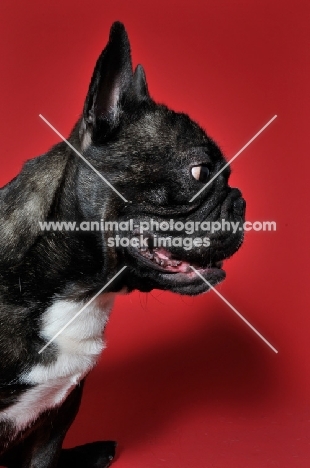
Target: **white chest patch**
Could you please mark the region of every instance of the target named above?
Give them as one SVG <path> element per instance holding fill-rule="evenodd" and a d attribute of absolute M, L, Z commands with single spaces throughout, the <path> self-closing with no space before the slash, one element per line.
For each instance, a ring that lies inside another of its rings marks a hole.
<path fill-rule="evenodd" d="M 22 394 L 19 401 L 4 411 L 0 411 L 0 420 L 9 418 L 14 421 L 17 432 L 25 428 L 39 416 L 44 411 L 60 405 L 75 386 L 94 366 L 104 346 L 102 335 L 104 327 L 108 319 L 115 297 L 115 293 L 108 293 L 100 296 L 76 317 L 52 343 L 58 347 L 58 356 L 56 361 L 49 365 L 36 365 L 26 374 L 22 378 L 24 383 L 37 385 Z M 62 300 L 56 302 L 44 313 L 41 334 L 48 342 L 80 311 L 84 304 Z"/>

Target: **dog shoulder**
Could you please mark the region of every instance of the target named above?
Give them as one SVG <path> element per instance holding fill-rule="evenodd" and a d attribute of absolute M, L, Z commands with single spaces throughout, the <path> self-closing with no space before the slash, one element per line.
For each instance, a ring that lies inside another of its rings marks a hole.
<path fill-rule="evenodd" d="M 40 221 L 44 221 L 48 215 L 58 190 L 64 177 L 68 158 L 65 143 L 60 143 L 54 147 L 47 153 L 26 162 L 21 171 L 15 178 L 0 190 L 0 214 L 1 218 L 0 229 L 0 264 L 14 264 L 20 261 L 28 249 L 35 241 L 40 232 Z"/>

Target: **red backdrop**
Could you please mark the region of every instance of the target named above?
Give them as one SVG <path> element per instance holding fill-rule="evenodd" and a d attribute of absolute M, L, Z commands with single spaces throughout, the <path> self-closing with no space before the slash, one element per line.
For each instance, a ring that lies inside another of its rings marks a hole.
<path fill-rule="evenodd" d="M 227 264 L 227 280 L 217 288 L 279 351 L 276 355 L 212 292 L 192 299 L 154 290 L 152 294 L 135 293 L 118 299 L 107 330 L 108 347 L 96 369 L 89 376 L 81 410 L 67 437 L 67 446 L 104 438 L 114 438 L 120 442 L 115 468 L 159 467 L 232 468 L 241 466 L 303 468 L 309 464 L 309 389 L 309 290 L 307 274 L 309 231 L 307 197 L 309 166 L 309 2 L 270 0 L 169 1 L 159 0 L 148 2 L 119 0 L 79 2 L 75 0 L 14 2 L 2 0 L 0 4 L 1 108 L 1 168 L 0 183 L 4 184 L 17 174 L 25 160 L 46 151 L 59 138 L 37 117 L 40 112 L 66 136 L 79 115 L 95 61 L 106 42 L 110 25 L 115 20 L 124 21 L 131 40 L 134 64 L 141 62 L 145 67 L 151 93 L 155 99 L 188 113 L 206 128 L 230 159 L 274 114 L 279 116 L 233 163 L 232 185 L 240 187 L 247 201 L 247 220 L 276 220 L 277 232 L 249 232 L 243 247 Z"/>

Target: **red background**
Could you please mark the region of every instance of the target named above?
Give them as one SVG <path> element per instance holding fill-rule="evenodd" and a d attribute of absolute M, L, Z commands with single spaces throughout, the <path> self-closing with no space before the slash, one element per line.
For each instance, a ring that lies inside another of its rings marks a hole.
<path fill-rule="evenodd" d="M 134 64 L 141 62 L 145 67 L 152 96 L 177 110 L 185 111 L 202 124 L 230 158 L 275 114 L 279 116 L 233 163 L 232 185 L 240 187 L 247 201 L 247 220 L 276 220 L 277 232 L 249 232 L 243 247 L 227 264 L 227 280 L 217 288 L 279 351 L 276 355 L 213 293 L 191 298 L 155 291 L 149 295 L 137 293 L 118 299 L 107 330 L 108 347 L 97 367 L 88 378 L 81 410 L 65 441 L 68 446 L 104 438 L 119 440 L 119 448 L 115 468 L 189 467 L 204 468 L 264 467 L 303 468 L 309 464 L 310 379 L 309 338 L 309 291 L 307 269 L 309 258 L 308 190 L 309 158 L 309 1 L 271 0 L 163 1 L 45 1 L 33 0 L 14 2 L 2 0 L 0 4 L 1 108 L 1 184 L 6 184 L 20 169 L 23 161 L 46 151 L 58 138 L 37 115 L 41 113 L 66 136 L 80 113 L 95 60 L 106 42 L 110 25 L 115 20 L 123 20 L 130 36 Z"/>

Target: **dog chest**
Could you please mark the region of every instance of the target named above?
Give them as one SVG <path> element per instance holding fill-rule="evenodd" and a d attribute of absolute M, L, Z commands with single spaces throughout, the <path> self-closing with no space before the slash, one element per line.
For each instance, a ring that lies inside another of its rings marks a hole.
<path fill-rule="evenodd" d="M 38 364 L 22 376 L 22 383 L 35 385 L 22 394 L 17 402 L 2 413 L 2 418 L 13 420 L 17 432 L 28 426 L 33 421 L 44 411 L 59 406 L 70 392 L 78 383 L 94 366 L 104 346 L 102 334 L 114 301 L 114 294 L 109 293 L 99 297 L 77 316 L 84 304 L 71 302 L 64 300 L 56 301 L 44 314 L 42 320 L 41 336 L 48 342 L 61 330 L 63 331 L 53 340 L 53 345 L 57 347 L 56 359 L 48 365 Z M 65 327 L 72 318 L 72 323 Z"/>

